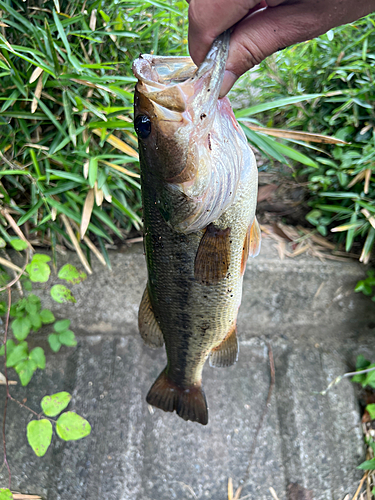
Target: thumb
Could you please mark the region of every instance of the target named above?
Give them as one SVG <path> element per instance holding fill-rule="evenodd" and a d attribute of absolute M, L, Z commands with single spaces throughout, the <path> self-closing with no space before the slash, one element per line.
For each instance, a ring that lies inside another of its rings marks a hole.
<path fill-rule="evenodd" d="M 291 4 L 282 4 L 275 7 L 268 7 L 254 13 L 237 24 L 231 36 L 230 45 L 225 74 L 220 93 L 220 97 L 226 95 L 240 76 L 247 71 L 275 52 L 293 44 L 313 38 L 327 31 L 331 27 L 327 21 L 326 13 L 314 12 L 302 2 Z"/>

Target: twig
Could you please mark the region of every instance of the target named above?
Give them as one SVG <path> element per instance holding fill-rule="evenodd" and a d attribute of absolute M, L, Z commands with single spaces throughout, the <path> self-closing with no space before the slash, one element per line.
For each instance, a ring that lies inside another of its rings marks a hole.
<path fill-rule="evenodd" d="M 94 254 L 101 263 L 105 266 L 107 265 L 105 260 L 103 256 L 100 252 L 87 236 L 85 235 L 83 238 L 83 240 L 89 248 Z M 79 227 L 77 223 L 74 222 L 76 221 L 70 220 L 71 223 L 74 228 L 78 231 L 79 231 Z"/>
<path fill-rule="evenodd" d="M 19 401 L 14 398 L 9 394 L 8 397 L 11 400 L 15 402 L 35 415 L 35 416 L 40 417 L 40 414 L 39 414 L 27 406 L 23 403 Z"/>
<path fill-rule="evenodd" d="M 70 224 L 69 220 L 64 214 L 60 214 L 60 216 L 65 226 L 67 232 L 76 251 L 80 259 L 88 274 L 92 274 L 92 271 L 90 266 L 83 252 L 77 239 L 74 234 L 73 230 Z"/>
<path fill-rule="evenodd" d="M 275 500 L 279 500 L 278 496 L 277 496 L 276 492 L 273 487 L 269 487 L 269 490 L 271 494 L 274 499 Z"/>
<path fill-rule="evenodd" d="M 346 373 L 337 377 L 332 381 L 329 384 L 326 389 L 320 392 L 314 392 L 314 394 L 326 395 L 326 394 L 333 386 L 338 384 L 342 379 L 353 376 L 358 375 L 359 375 L 371 372 L 375 370 L 375 367 L 367 369 L 351 372 Z"/>
<path fill-rule="evenodd" d="M 361 480 L 356 492 L 352 500 L 357 500 L 357 496 L 358 497 L 361 490 L 364 482 L 366 479 L 368 475 L 369 471 L 366 471 L 364 475 Z"/>
<path fill-rule="evenodd" d="M 270 377 L 271 377 L 268 394 L 265 406 L 257 427 L 253 440 L 251 448 L 249 455 L 249 462 L 244 476 L 239 483 L 242 483 L 237 490 L 233 499 L 234 500 L 239 500 L 244 484 L 249 480 L 250 476 L 251 468 L 253 459 L 258 437 L 269 408 L 272 394 L 275 383 L 275 370 L 273 354 L 271 344 L 267 342 L 268 351 L 270 368 Z"/>
<path fill-rule="evenodd" d="M 35 415 L 39 420 L 42 414 L 43 416 L 43 412 L 39 413 L 38 413 L 23 403 L 18 400 L 14 398 L 9 394 L 9 396 L 8 396 L 10 400 L 16 403 L 23 408 L 24 408 L 30 412 L 34 415 Z M 42 418 L 49 420 L 50 422 L 55 424 L 56 422 L 57 421 L 46 416 L 45 416 Z"/>
<path fill-rule="evenodd" d="M 0 292 L 10 289 L 14 284 L 18 282 L 18 281 L 22 276 L 23 275 L 25 270 L 28 263 L 29 258 L 29 254 L 30 253 L 26 252 L 26 261 L 19 275 L 18 275 L 9 283 L 4 287 L 0 288 Z"/>
<path fill-rule="evenodd" d="M 6 208 L 1 209 L 1 213 L 7 220 L 9 224 L 20 239 L 26 242 L 28 246 L 31 251 L 34 251 L 33 247 L 24 235 L 23 233 L 9 212 Z"/>
<path fill-rule="evenodd" d="M 11 473 L 8 461 L 7 460 L 6 445 L 5 428 L 6 424 L 7 404 L 10 397 L 8 379 L 6 362 L 7 360 L 7 346 L 6 346 L 8 330 L 11 304 L 11 289 L 9 286 L 7 290 L 8 292 L 8 305 L 6 318 L 4 338 L 3 342 L 4 344 L 4 373 L 6 380 L 6 394 L 5 401 L 3 418 L 2 435 L 3 439 L 4 461 L 6 465 L 8 472 L 8 484 L 9 490 L 11 487 Z"/>
<path fill-rule="evenodd" d="M 21 271 L 23 270 L 17 266 L 10 261 L 1 257 L 0 258 L 0 264 L 13 270 L 14 271 L 22 272 Z"/>
<path fill-rule="evenodd" d="M 23 298 L 24 295 L 22 287 L 20 282 L 19 279 L 16 283 L 17 289 L 21 297 Z M 12 272 L 15 279 L 17 275 L 16 272 L 17 271 L 21 271 L 21 269 L 17 266 L 15 267 L 18 269 L 12 269 Z M 3 252 L 8 262 L 12 260 L 11 259 L 9 255 L 6 251 L 7 250 L 3 249 Z"/>

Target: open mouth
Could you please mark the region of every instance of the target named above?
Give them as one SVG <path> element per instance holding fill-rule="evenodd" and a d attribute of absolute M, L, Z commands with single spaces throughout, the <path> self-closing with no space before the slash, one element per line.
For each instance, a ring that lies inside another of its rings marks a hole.
<path fill-rule="evenodd" d="M 189 57 L 164 57 L 149 55 L 141 55 L 133 64 L 134 75 L 138 78 L 137 91 L 153 102 L 174 111 L 182 112 L 189 106 L 192 110 L 194 117 L 194 122 L 198 125 L 200 116 L 205 115 L 216 105 L 223 77 L 229 46 L 229 33 L 226 32 L 216 39 L 202 64 L 198 68 Z"/>
<path fill-rule="evenodd" d="M 153 85 L 158 88 L 182 83 L 193 77 L 198 69 L 190 57 L 164 57 L 148 55 L 142 55 L 133 63 L 133 71 L 136 77 L 144 84 L 152 86 Z"/>

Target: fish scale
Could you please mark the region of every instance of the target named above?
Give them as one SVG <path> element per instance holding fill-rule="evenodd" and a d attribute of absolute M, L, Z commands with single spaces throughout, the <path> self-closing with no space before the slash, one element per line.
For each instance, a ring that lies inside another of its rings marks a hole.
<path fill-rule="evenodd" d="M 208 420 L 207 405 L 201 382 L 203 366 L 209 355 L 212 366 L 229 366 L 237 360 L 236 320 L 241 300 L 243 275 L 248 253 L 257 254 L 260 242 L 255 215 L 257 188 L 257 170 L 254 156 L 241 129 L 235 119 L 227 98 L 218 100 L 228 49 L 228 34 L 217 39 L 201 68 L 194 67 L 190 58 L 176 58 L 177 70 L 186 77 L 176 82 L 173 78 L 176 74 L 172 58 L 145 56 L 134 62 L 133 69 L 139 82 L 136 88 L 135 107 L 135 125 L 139 139 L 144 225 L 144 241 L 148 274 L 148 283 L 140 306 L 139 319 L 140 332 L 145 342 L 152 347 L 160 346 L 164 341 L 167 354 L 167 365 L 150 390 L 146 401 L 166 411 L 176 411 L 182 418 L 206 424 Z M 158 67 L 162 68 L 162 77 L 158 76 Z M 168 70 L 172 76 L 168 82 Z M 182 98 L 179 104 L 174 101 Z"/>

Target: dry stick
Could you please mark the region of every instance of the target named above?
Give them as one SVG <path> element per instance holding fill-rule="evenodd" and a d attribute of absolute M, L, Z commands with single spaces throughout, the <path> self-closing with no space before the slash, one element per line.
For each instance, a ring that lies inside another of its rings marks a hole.
<path fill-rule="evenodd" d="M 362 488 L 364 482 L 368 475 L 369 471 L 366 471 L 364 475 L 361 480 L 357 490 L 352 500 L 356 500 L 359 495 L 360 492 Z"/>
<path fill-rule="evenodd" d="M 275 370 L 273 354 L 271 344 L 267 342 L 268 352 L 269 356 L 270 372 L 270 377 L 271 377 L 268 394 L 265 406 L 256 430 L 253 440 L 252 445 L 249 456 L 249 462 L 244 476 L 241 481 L 242 485 L 238 488 L 233 499 L 234 500 L 239 500 L 243 487 L 243 486 L 248 480 L 250 476 L 251 467 L 253 459 L 258 436 L 263 424 L 265 418 L 267 414 L 273 390 L 275 383 Z"/>
<path fill-rule="evenodd" d="M 375 367 L 367 369 L 361 370 L 360 370 L 353 372 L 348 372 L 342 375 L 337 377 L 332 381 L 329 384 L 326 389 L 320 392 L 314 392 L 315 394 L 319 394 L 324 396 L 333 386 L 338 384 L 343 378 L 352 377 L 356 375 L 366 374 L 375 370 Z"/>
<path fill-rule="evenodd" d="M 19 275 L 15 277 L 15 278 L 4 287 L 0 288 L 0 292 L 1 292 L 10 288 L 15 284 L 17 283 L 24 273 L 25 270 L 28 263 L 29 258 L 29 254 L 30 253 L 26 252 L 26 260 L 24 265 Z"/>
<path fill-rule="evenodd" d="M 9 224 L 20 239 L 26 242 L 28 246 L 31 251 L 34 251 L 33 247 L 24 235 L 23 233 L 15 221 L 6 208 L 1 209 L 1 213 L 7 220 Z"/>
<path fill-rule="evenodd" d="M 60 214 L 60 216 L 65 226 L 67 232 L 76 251 L 80 259 L 88 274 L 92 274 L 92 271 L 90 266 L 81 248 L 77 239 L 74 234 L 73 230 L 68 219 L 64 214 Z"/>
<path fill-rule="evenodd" d="M 6 422 L 7 404 L 10 397 L 8 379 L 6 362 L 7 358 L 7 348 L 6 346 L 8 329 L 11 304 L 11 288 L 9 287 L 7 288 L 8 294 L 8 305 L 6 318 L 4 338 L 3 344 L 4 342 L 4 373 L 6 381 L 6 394 L 3 419 L 2 435 L 3 439 L 4 461 L 6 465 L 8 472 L 8 476 L 9 490 L 11 487 L 11 473 L 9 465 L 7 459 L 6 447 L 5 428 Z"/>
<path fill-rule="evenodd" d="M 83 240 L 89 248 L 94 254 L 100 262 L 101 263 L 105 266 L 107 265 L 105 260 L 103 256 L 100 252 L 87 236 L 85 235 L 83 238 Z M 71 220 L 70 221 L 71 223 L 74 228 L 78 231 L 79 231 L 79 227 L 77 223 L 75 221 Z"/>
<path fill-rule="evenodd" d="M 20 295 L 22 299 L 24 295 L 22 287 L 20 281 L 17 281 L 16 284 L 19 295 L 20 293 Z M 2 260 L 5 260 L 7 263 L 11 263 L 13 267 L 15 265 L 9 261 L 11 261 L 11 259 L 9 255 L 6 251 L 7 250 L 3 249 L 3 252 L 6 258 L 7 259 L 4 259 L 0 258 L 2 262 Z M 15 266 L 15 268 L 11 270 L 15 279 L 17 275 L 16 272 L 17 271 L 21 271 L 21 269 L 17 266 Z"/>

